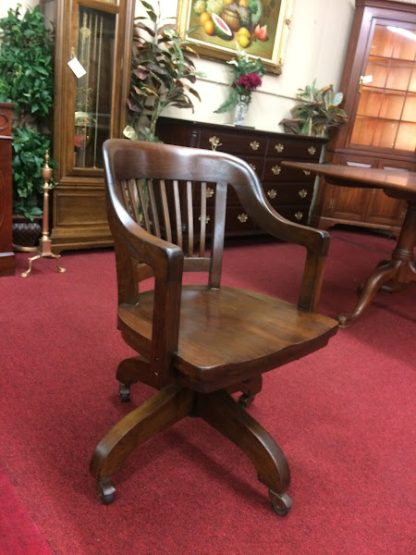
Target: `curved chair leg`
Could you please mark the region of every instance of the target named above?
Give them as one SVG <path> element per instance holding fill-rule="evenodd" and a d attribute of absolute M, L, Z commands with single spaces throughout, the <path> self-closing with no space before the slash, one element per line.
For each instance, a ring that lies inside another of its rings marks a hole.
<path fill-rule="evenodd" d="M 291 508 L 292 502 L 286 491 L 290 482 L 290 474 L 288 464 L 284 454 L 268 432 L 238 404 L 232 398 L 226 391 L 221 391 L 210 394 L 198 394 L 197 403 L 197 415 L 202 417 L 212 426 L 242 449 L 253 463 L 257 471 L 259 481 L 269 488 L 269 495 L 275 512 L 282 516 L 286 515 Z"/>
<path fill-rule="evenodd" d="M 113 473 L 118 470 L 132 451 L 151 437 L 192 412 L 194 393 L 189 390 L 172 385 L 163 389 L 124 417 L 113 427 L 99 443 L 94 451 L 90 466 L 90 472 L 96 478 L 101 497 L 104 503 L 111 503 L 114 498 L 115 489 L 111 480 Z"/>

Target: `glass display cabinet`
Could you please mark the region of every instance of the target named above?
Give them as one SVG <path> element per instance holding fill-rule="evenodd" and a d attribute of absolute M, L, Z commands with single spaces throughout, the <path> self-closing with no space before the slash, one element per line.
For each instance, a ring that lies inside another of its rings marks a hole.
<path fill-rule="evenodd" d="M 51 21 L 55 31 L 55 95 L 53 156 L 58 166 L 54 173 L 58 184 L 53 193 L 53 218 L 51 235 L 54 251 L 112 245 L 112 241 L 107 222 L 105 204 L 102 144 L 107 138 L 121 136 L 126 123 L 127 98 L 130 79 L 130 62 L 135 0 L 42 0 L 41 4 L 47 19 Z"/>
<path fill-rule="evenodd" d="M 344 93 L 345 103 L 344 107 L 349 116 L 349 122 L 339 130 L 328 148 L 329 161 L 356 166 L 416 170 L 416 4 L 387 0 L 357 0 L 344 72 L 340 88 Z M 350 224 L 398 232 L 406 207 L 401 201 L 389 198 L 382 191 L 334 187 L 327 185 L 321 187 L 313 223 L 322 227 L 329 227 L 337 223 Z"/>

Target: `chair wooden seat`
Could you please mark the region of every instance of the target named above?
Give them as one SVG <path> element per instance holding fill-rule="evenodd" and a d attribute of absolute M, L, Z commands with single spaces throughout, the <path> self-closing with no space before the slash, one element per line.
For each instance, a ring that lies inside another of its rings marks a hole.
<path fill-rule="evenodd" d="M 283 359 L 286 363 L 293 353 L 293 358 L 299 358 L 325 345 L 333 331 L 333 320 L 320 314 L 301 311 L 295 305 L 271 296 L 222 286 L 220 289 L 211 289 L 205 286 L 184 286 L 182 290 L 178 348 L 175 357 L 174 366 L 179 371 L 180 383 L 193 386 L 197 391 L 207 392 L 232 386 L 236 380 L 245 381 L 258 375 L 259 370 L 268 371 L 280 365 Z M 123 305 L 119 307 L 119 329 L 135 329 L 150 342 L 152 331 L 153 303 L 153 291 L 142 294 L 138 306 Z"/>
<path fill-rule="evenodd" d="M 248 413 L 245 407 L 261 390 L 263 373 L 320 349 L 337 330 L 337 322 L 316 312 L 329 240 L 328 233 L 301 226 L 282 217 L 269 205 L 257 177 L 248 164 L 233 156 L 216 152 L 175 146 L 115 139 L 104 142 L 104 154 L 109 221 L 114 239 L 118 294 L 118 327 L 124 340 L 138 354 L 120 362 L 116 372 L 122 400 L 129 400 L 130 387 L 137 382 L 148 384 L 158 392 L 117 422 L 96 446 L 89 468 L 96 480 L 103 501 L 109 504 L 114 498 L 113 476 L 132 452 L 151 437 L 187 416 L 200 417 L 233 442 L 249 457 L 256 469 L 258 478 L 268 489 L 273 508 L 280 515 L 285 515 L 291 507 L 291 500 L 287 492 L 290 481 L 289 467 L 284 454 L 270 434 Z M 228 188 L 233 189 L 247 214 L 266 232 L 281 240 L 301 245 L 306 248 L 306 259 L 297 305 L 263 294 L 220 285 Z M 239 391 L 243 392 L 238 402 L 230 393 Z M 188 272 L 195 272 L 194 280 L 183 279 Z"/>

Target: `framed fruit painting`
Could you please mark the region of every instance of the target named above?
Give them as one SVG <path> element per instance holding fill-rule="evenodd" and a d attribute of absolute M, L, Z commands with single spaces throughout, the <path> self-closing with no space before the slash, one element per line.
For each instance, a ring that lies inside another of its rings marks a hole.
<path fill-rule="evenodd" d="M 179 32 L 199 54 L 209 58 L 228 60 L 239 50 L 243 49 L 251 56 L 261 58 L 266 68 L 270 72 L 280 74 L 282 70 L 283 59 L 291 20 L 292 0 L 179 0 L 177 20 Z"/>

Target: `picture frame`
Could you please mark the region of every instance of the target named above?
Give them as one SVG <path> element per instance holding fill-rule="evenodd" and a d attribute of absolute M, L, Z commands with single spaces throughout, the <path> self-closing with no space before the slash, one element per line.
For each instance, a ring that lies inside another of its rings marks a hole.
<path fill-rule="evenodd" d="M 248 55 L 261 58 L 268 73 L 278 74 L 282 72 L 283 63 L 291 21 L 293 0 L 178 0 L 177 23 L 178 32 L 182 38 L 187 40 L 192 48 L 203 57 L 227 61 L 233 57 L 237 51 L 242 50 L 246 51 Z"/>

